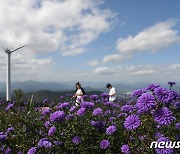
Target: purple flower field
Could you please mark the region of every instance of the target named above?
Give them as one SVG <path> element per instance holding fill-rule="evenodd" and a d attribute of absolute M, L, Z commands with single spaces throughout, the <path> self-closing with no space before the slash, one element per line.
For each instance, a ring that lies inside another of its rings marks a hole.
<path fill-rule="evenodd" d="M 126 153 L 124 154 L 137 153 L 151 154 L 155 153 L 162 154 L 180 153 L 180 148 L 170 148 L 150 148 L 151 142 L 155 141 L 159 142 L 164 141 L 179 141 L 180 137 L 180 93 L 173 91 L 174 82 L 169 82 L 170 89 L 164 88 L 156 84 L 152 84 L 143 89 L 139 89 L 131 93 L 130 99 L 125 103 L 118 100 L 115 102 L 108 102 L 108 95 L 104 93 L 99 96 L 95 94 L 87 97 L 85 101 L 81 102 L 79 106 L 75 106 L 75 102 L 70 99 L 69 95 L 61 96 L 57 102 L 52 102 L 46 99 L 39 105 L 33 101 L 27 102 L 22 106 L 19 105 L 14 101 L 8 103 L 1 99 L 0 102 L 0 153 L 11 154 L 22 154 L 26 153 L 30 154 L 43 153 L 41 154 L 62 153 L 68 154 L 89 153 L 106 153 L 111 154 Z"/>

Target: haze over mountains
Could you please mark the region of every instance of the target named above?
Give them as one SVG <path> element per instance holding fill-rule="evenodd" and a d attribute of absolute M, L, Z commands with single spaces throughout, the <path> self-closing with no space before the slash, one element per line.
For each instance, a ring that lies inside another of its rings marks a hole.
<path fill-rule="evenodd" d="M 55 91 L 71 91 L 75 89 L 75 85 L 76 81 L 62 82 L 42 82 L 30 80 L 23 82 L 12 82 L 12 90 L 18 89 L 22 89 L 25 93 L 32 92 L 37 92 L 42 90 Z M 116 89 L 118 94 L 126 93 L 140 88 L 144 88 L 151 83 L 145 82 L 128 83 L 126 82 L 120 82 L 118 83 L 112 83 L 113 87 L 114 85 Z M 91 82 L 87 81 L 89 82 L 81 82 L 82 86 L 84 87 L 87 92 L 92 91 L 98 91 L 107 92 L 106 85 L 106 83 L 104 82 Z M 2 93 L 5 93 L 6 89 L 6 84 L 5 82 L 1 82 L 0 85 L 0 92 L 2 97 Z M 177 82 L 173 89 L 180 91 L 180 82 Z M 169 85 L 166 83 L 157 83 L 164 87 L 168 88 Z"/>

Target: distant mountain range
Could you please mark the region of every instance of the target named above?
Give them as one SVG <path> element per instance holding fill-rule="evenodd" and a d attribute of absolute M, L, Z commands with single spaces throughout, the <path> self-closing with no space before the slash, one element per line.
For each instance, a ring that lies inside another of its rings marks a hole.
<path fill-rule="evenodd" d="M 75 92 L 71 90 L 72 91 L 54 91 L 42 90 L 34 93 L 33 92 L 25 93 L 22 98 L 23 101 L 30 101 L 30 100 L 33 94 L 33 99 L 37 102 L 41 102 L 45 99 L 47 99 L 53 101 L 59 101 L 61 96 L 66 96 L 66 94 L 72 94 Z M 101 91 L 88 91 L 87 94 L 89 96 L 93 94 L 98 94 L 98 95 L 102 93 Z"/>
<path fill-rule="evenodd" d="M 12 82 L 12 91 L 16 89 L 22 89 L 25 93 L 24 99 L 25 98 L 27 98 L 34 93 L 36 97 L 41 96 L 41 98 L 47 98 L 45 97 L 52 98 L 56 98 L 68 92 L 73 92 L 75 88 L 75 85 L 76 81 L 62 82 L 42 82 L 30 80 L 23 82 Z M 125 82 L 121 82 L 119 83 L 112 83 L 112 84 L 116 89 L 117 94 L 119 95 L 123 95 L 129 92 L 131 92 L 137 89 L 147 87 L 150 83 L 143 82 L 129 83 Z M 90 93 L 101 92 L 108 92 L 106 85 L 108 83 L 102 82 L 83 82 L 81 83 L 87 93 L 92 92 Z M 1 82 L 0 85 L 0 97 L 4 97 L 5 95 L 6 88 L 6 84 L 5 82 Z M 180 91 L 180 82 L 177 82 L 173 89 Z M 164 87 L 168 88 L 169 85 L 166 83 L 157 83 Z"/>

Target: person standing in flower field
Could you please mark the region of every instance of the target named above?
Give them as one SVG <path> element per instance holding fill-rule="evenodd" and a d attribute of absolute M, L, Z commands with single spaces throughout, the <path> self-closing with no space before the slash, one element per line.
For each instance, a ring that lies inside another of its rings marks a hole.
<path fill-rule="evenodd" d="M 82 88 L 80 83 L 78 81 L 75 86 L 76 86 L 76 88 L 75 92 L 73 96 L 73 98 L 76 98 L 76 105 L 77 107 L 80 103 L 81 102 L 85 99 L 84 98 L 83 96 L 87 95 L 86 94 L 85 90 Z"/>
<path fill-rule="evenodd" d="M 112 87 L 112 86 L 109 82 L 106 86 L 109 90 L 109 101 L 110 101 L 112 102 L 116 100 L 116 91 L 114 87 Z"/>

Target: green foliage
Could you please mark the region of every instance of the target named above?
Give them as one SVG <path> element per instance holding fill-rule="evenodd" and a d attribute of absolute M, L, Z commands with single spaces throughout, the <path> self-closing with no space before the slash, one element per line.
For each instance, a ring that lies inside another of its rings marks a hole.
<path fill-rule="evenodd" d="M 17 103 L 20 104 L 21 103 L 21 99 L 24 93 L 21 89 L 16 89 L 18 90 L 14 90 L 14 96 Z"/>
<path fill-rule="evenodd" d="M 6 103 L 2 104 L 0 110 L 0 132 L 5 132 L 10 127 L 14 127 L 15 130 L 13 132 L 9 133 L 6 139 L 0 142 L 0 147 L 4 146 L 5 148 L 9 147 L 12 151 L 12 153 L 18 153 L 16 152 L 21 151 L 26 154 L 31 147 L 38 147 L 39 140 L 43 138 L 47 138 L 54 145 L 50 148 L 38 148 L 37 153 L 43 154 L 48 152 L 55 153 L 72 153 L 72 152 L 85 154 L 92 153 L 98 153 L 102 154 L 106 153 L 108 154 L 121 153 L 121 146 L 127 143 L 130 147 L 130 150 L 136 153 L 151 153 L 155 153 L 155 149 L 150 149 L 149 147 L 151 142 L 157 140 L 154 136 L 156 132 L 160 132 L 170 139 L 172 141 L 176 141 L 175 136 L 179 134 L 175 127 L 175 123 L 179 121 L 179 111 L 173 107 L 170 108 L 177 120 L 168 126 L 164 126 L 160 129 L 157 128 L 157 124 L 154 120 L 153 115 L 150 113 L 140 115 L 141 121 L 141 125 L 138 129 L 130 131 L 126 130 L 124 127 L 125 116 L 118 117 L 118 114 L 122 113 L 121 110 L 122 102 L 115 102 L 121 106 L 116 107 L 105 106 L 102 102 L 97 102 L 94 107 L 86 110 L 85 115 L 79 116 L 76 114 L 79 107 L 74 111 L 72 113 L 69 109 L 69 107 L 61 109 L 65 112 L 66 117 L 71 113 L 74 117 L 74 118 L 67 120 L 52 122 L 48 128 L 44 127 L 45 122 L 49 120 L 49 114 L 42 116 L 41 112 L 42 108 L 35 107 L 37 105 L 34 101 L 32 96 L 30 101 L 22 108 L 17 105 L 13 108 L 6 111 L 5 109 L 7 105 Z M 42 103 L 42 106 L 52 108 L 51 113 L 55 112 L 59 103 L 67 102 L 73 107 L 74 102 L 70 100 L 70 97 L 66 97 L 58 102 L 54 102 L 46 101 L 46 104 Z M 95 116 L 92 114 L 93 110 L 98 107 L 103 108 L 103 113 L 108 109 L 116 114 L 112 114 L 104 116 Z M 106 122 L 105 127 L 101 129 L 98 129 L 90 124 L 92 120 L 95 121 L 102 121 Z M 110 142 L 110 147 L 104 150 L 100 148 L 100 142 L 104 139 L 108 139 Z M 115 124 L 117 129 L 112 135 L 106 134 L 106 128 L 111 125 Z M 82 140 L 81 144 L 75 145 L 72 141 L 73 136 L 79 136 Z M 51 136 L 48 136 L 48 131 L 51 126 L 55 126 L 56 130 L 55 134 Z M 55 145 L 53 141 L 59 141 L 63 143 L 62 145 Z M 115 117 L 115 119 L 111 121 L 108 118 Z M 145 135 L 144 139 L 139 138 Z M 135 99 L 134 103 L 137 101 Z"/>

